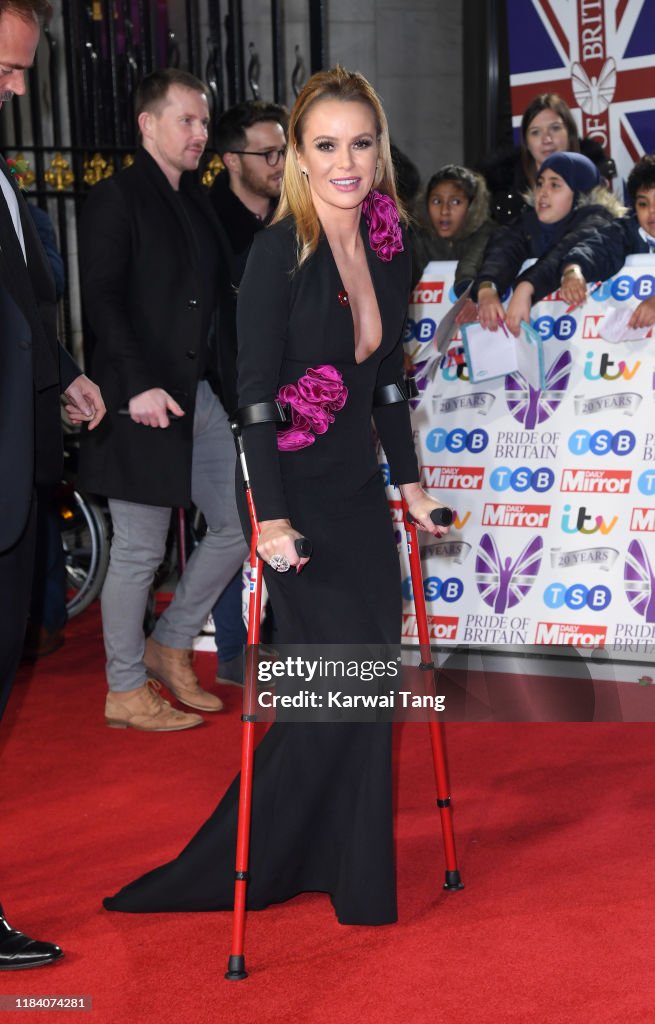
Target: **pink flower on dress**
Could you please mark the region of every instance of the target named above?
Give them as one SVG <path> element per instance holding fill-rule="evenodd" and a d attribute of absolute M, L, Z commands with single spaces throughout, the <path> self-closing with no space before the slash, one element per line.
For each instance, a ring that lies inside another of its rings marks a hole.
<path fill-rule="evenodd" d="M 398 253 L 404 251 L 399 215 L 394 200 L 389 196 L 372 189 L 362 204 L 362 211 L 369 228 L 369 238 L 371 246 L 378 257 L 387 263 Z"/>
<path fill-rule="evenodd" d="M 314 443 L 316 434 L 323 434 L 334 421 L 334 413 L 342 409 L 345 404 L 348 392 L 343 382 L 341 373 L 328 363 L 308 370 L 296 383 L 282 386 L 275 397 L 280 402 L 291 407 L 291 426 L 278 432 L 277 439 L 278 449 L 284 451 L 298 450 Z"/>

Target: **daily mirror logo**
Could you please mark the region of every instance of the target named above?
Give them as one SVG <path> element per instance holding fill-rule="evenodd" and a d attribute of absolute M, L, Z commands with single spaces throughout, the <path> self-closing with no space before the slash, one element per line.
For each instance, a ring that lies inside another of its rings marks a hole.
<path fill-rule="evenodd" d="M 628 470 L 579 469 L 563 469 L 561 477 L 560 491 L 564 492 L 610 494 L 624 494 L 629 493 L 631 484 L 632 472 Z"/>
<path fill-rule="evenodd" d="M 444 281 L 422 281 L 413 289 L 411 301 L 414 305 L 420 305 L 441 303 L 443 299 L 444 289 Z"/>

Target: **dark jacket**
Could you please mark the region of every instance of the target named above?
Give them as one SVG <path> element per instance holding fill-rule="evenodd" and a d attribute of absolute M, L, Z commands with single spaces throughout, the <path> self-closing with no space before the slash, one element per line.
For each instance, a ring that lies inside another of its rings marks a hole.
<path fill-rule="evenodd" d="M 478 175 L 478 189 L 468 208 L 461 230 L 455 238 L 442 238 L 436 233 L 429 220 L 429 212 L 425 213 L 425 222 L 410 232 L 413 262 L 413 286 L 419 281 L 426 266 L 431 260 L 446 261 L 458 261 L 455 277 L 455 294 L 460 295 L 476 277 L 488 242 L 496 227 L 489 214 L 489 194 L 483 179 Z"/>
<path fill-rule="evenodd" d="M 65 289 L 65 272 L 63 259 L 59 251 L 54 227 L 48 213 L 39 207 L 28 203 L 28 208 L 33 220 L 50 265 L 54 277 L 57 301 L 62 297 Z"/>
<path fill-rule="evenodd" d="M 4 174 L 17 195 L 27 258 L 26 264 L 4 197 L 0 194 L 0 552 L 15 544 L 26 525 L 34 483 L 56 483 L 62 472 L 62 451 L 60 395 L 81 372 L 78 367 L 57 341 L 57 318 L 55 289 L 51 271 L 29 211 L 4 161 L 0 157 L 0 173 Z"/>
<path fill-rule="evenodd" d="M 224 245 L 227 250 L 229 276 L 221 282 L 219 298 L 220 318 L 217 348 L 219 362 L 222 400 L 229 415 L 235 412 L 238 406 L 236 384 L 237 341 L 236 314 L 238 291 L 247 261 L 251 245 L 256 234 L 265 227 L 274 211 L 273 206 L 266 221 L 262 220 L 250 211 L 230 189 L 228 172 L 224 171 L 216 177 L 209 194 L 215 212 L 224 230 Z"/>
<path fill-rule="evenodd" d="M 477 288 L 482 281 L 494 282 L 500 295 L 524 281 L 530 282 L 534 287 L 533 304 L 559 287 L 562 270 L 571 249 L 587 236 L 598 232 L 622 213 L 623 209 L 613 195 L 600 187 L 586 195 L 581 196 L 571 213 L 548 230 L 548 243 L 544 237 L 544 231 L 535 211 L 531 206 L 524 210 L 513 224 L 501 227 L 492 237 L 488 245 L 472 291 L 472 297 L 477 299 Z M 536 263 L 519 275 L 522 264 L 528 259 L 536 259 Z"/>
<path fill-rule="evenodd" d="M 633 213 L 625 217 L 618 218 L 592 235 L 580 239 L 568 252 L 565 263 L 578 264 L 588 282 L 606 280 L 618 272 L 624 264 L 627 256 L 635 254 L 645 254 L 652 253 L 653 249 L 639 232 L 637 216 Z"/>
<path fill-rule="evenodd" d="M 93 187 L 85 203 L 80 224 L 80 260 L 82 297 L 85 316 L 85 339 L 93 379 L 101 386 L 108 413 L 100 426 L 83 438 L 80 463 L 80 480 L 85 488 L 110 497 L 152 505 L 184 507 L 190 503 L 193 423 L 196 390 L 207 354 L 208 329 L 214 317 L 216 297 L 203 301 L 200 255 L 190 223 L 165 175 L 146 151 L 140 147 L 132 166 Z M 165 429 L 145 427 L 121 412 L 132 397 L 157 386 L 167 390 L 185 411 L 185 415 Z M 220 251 L 220 230 L 207 197 L 193 174 L 183 174 L 179 188 L 191 198 L 211 226 Z"/>
<path fill-rule="evenodd" d="M 347 400 L 324 436 L 302 451 L 278 452 L 275 424 L 267 422 L 244 428 L 243 439 L 259 519 L 287 518 L 290 514 L 284 483 L 286 478 L 293 493 L 299 485 L 312 493 L 311 478 L 330 479 L 336 509 L 345 494 L 358 494 L 366 481 L 380 472 L 369 428 L 372 415 L 394 479 L 399 484 L 419 479 L 407 402 L 397 402 L 372 408 L 374 387 L 394 383 L 403 375 L 403 329 L 409 297 L 411 258 L 405 237 L 405 248 L 386 263 L 373 252 L 364 218 L 359 225 L 382 322 L 382 342 L 376 350 L 355 369 L 355 336 L 352 311 L 338 299 L 343 286 L 329 243 L 322 232 L 315 253 L 298 269 L 295 225 L 290 216 L 258 235 L 253 244 L 238 302 L 239 353 L 238 378 L 240 405 L 274 400 L 280 386 L 296 382 L 309 368 L 328 363 L 338 368 L 351 388 Z M 345 467 L 342 444 L 354 446 Z"/>

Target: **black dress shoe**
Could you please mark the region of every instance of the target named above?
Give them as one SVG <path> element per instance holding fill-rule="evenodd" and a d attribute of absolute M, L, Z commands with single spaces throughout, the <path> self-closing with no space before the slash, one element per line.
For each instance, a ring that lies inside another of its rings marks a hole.
<path fill-rule="evenodd" d="M 42 966 L 50 964 L 60 959 L 64 955 L 62 949 L 54 944 L 35 940 L 24 934 L 12 928 L 6 920 L 0 906 L 0 971 L 16 970 Z"/>
<path fill-rule="evenodd" d="M 243 672 L 244 666 L 243 655 L 241 652 L 230 660 L 219 662 L 216 682 L 222 684 L 243 687 Z"/>

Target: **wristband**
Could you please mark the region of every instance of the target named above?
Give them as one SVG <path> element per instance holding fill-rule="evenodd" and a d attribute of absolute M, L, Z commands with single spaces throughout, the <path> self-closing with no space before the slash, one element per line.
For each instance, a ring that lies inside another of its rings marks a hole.
<path fill-rule="evenodd" d="M 493 282 L 489 281 L 484 281 L 480 284 L 479 284 L 477 289 L 478 295 L 481 290 L 486 289 L 491 289 L 495 292 L 497 292 L 496 286 Z"/>
<path fill-rule="evenodd" d="M 565 277 L 571 274 L 580 274 L 580 276 L 583 276 L 580 267 L 577 265 L 572 265 L 566 269 L 563 273 L 561 279 L 563 281 Z"/>

